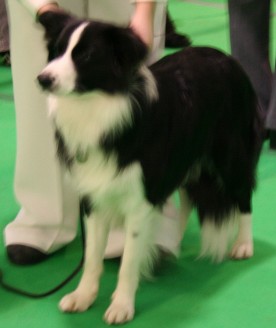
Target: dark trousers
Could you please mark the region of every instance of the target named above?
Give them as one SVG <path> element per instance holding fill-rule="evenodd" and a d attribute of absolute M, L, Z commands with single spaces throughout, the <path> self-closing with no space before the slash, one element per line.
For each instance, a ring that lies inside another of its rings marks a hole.
<path fill-rule="evenodd" d="M 5 0 L 0 0 L 0 52 L 8 51 L 10 47 L 9 46 L 9 33 L 8 20 L 6 8 L 5 4 Z"/>
<path fill-rule="evenodd" d="M 276 130 L 276 74 L 272 72 L 269 56 L 270 22 L 270 12 L 271 0 L 228 0 L 228 4 L 230 24 L 230 35 L 232 55 L 239 61 L 249 76 L 254 87 L 258 95 L 263 114 L 266 120 L 266 127 L 270 129 Z"/>

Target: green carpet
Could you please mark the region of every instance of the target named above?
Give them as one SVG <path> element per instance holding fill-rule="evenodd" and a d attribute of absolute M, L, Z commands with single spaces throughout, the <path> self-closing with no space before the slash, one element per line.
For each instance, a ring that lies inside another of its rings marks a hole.
<path fill-rule="evenodd" d="M 254 226 L 255 256 L 250 260 L 239 262 L 226 261 L 218 266 L 205 261 L 196 260 L 199 248 L 199 232 L 195 213 L 191 219 L 182 246 L 182 252 L 179 261 L 166 263 L 162 268 L 154 281 L 142 283 L 137 295 L 135 320 L 127 325 L 128 327 L 165 328 L 230 328 L 234 327 L 249 328 L 271 328 L 276 326 L 276 222 L 275 218 L 276 184 L 276 153 L 269 150 L 265 143 L 258 170 L 258 187 L 253 199 L 254 213 Z M 20 328 L 107 327 L 101 319 L 109 303 L 110 297 L 115 286 L 118 267 L 118 261 L 107 261 L 99 296 L 93 308 L 82 314 L 61 314 L 56 306 L 60 298 L 75 287 L 80 277 L 76 278 L 62 290 L 52 296 L 39 300 L 33 300 L 7 293 L 0 288 L 0 327 Z M 183 1 L 171 0 L 169 4 L 170 12 L 176 23 L 178 30 L 189 34 L 195 45 L 208 45 L 229 51 L 228 24 L 227 9 L 223 0 L 209 1 L 191 0 Z M 4 229 L 5 225 L 13 219 L 17 213 L 18 209 L 12 190 L 15 153 L 15 117 L 12 96 L 12 80 L 9 68 L 0 67 L 0 147 L 1 151 L 0 168 L 0 195 L 1 211 L 0 230 Z M 0 244 L 0 267 L 4 272 L 6 281 L 28 290 L 40 292 L 52 287 L 68 275 L 77 264 L 81 255 L 79 236 L 73 243 L 50 258 L 44 263 L 28 268 L 20 268 L 12 265 L 7 261 L 2 237 Z"/>

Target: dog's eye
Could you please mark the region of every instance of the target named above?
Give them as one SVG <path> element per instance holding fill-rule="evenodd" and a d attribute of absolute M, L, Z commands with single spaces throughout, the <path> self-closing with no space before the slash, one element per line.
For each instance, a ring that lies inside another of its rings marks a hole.
<path fill-rule="evenodd" d="M 54 45 L 49 44 L 48 47 L 49 54 L 48 55 L 48 61 L 52 61 L 53 60 L 61 55 L 61 53 L 60 49 L 59 49 Z"/>
<path fill-rule="evenodd" d="M 84 49 L 79 49 L 75 48 L 72 54 L 73 59 L 82 62 L 88 62 L 91 58 L 93 53 L 93 49 L 89 48 L 91 49 L 82 50 Z"/>
<path fill-rule="evenodd" d="M 65 52 L 59 48 L 55 48 L 54 51 L 54 57 L 56 58 L 60 56 Z"/>
<path fill-rule="evenodd" d="M 80 59 L 86 62 L 89 61 L 92 55 L 92 52 L 91 51 L 87 51 L 79 55 Z"/>
<path fill-rule="evenodd" d="M 67 46 L 67 41 L 66 43 L 63 39 L 62 41 L 58 40 L 54 46 L 54 55 L 56 59 L 58 57 L 65 53 Z"/>

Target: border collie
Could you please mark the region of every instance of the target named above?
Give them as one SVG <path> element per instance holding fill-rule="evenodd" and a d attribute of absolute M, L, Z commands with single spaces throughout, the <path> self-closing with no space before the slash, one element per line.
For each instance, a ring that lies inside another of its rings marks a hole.
<path fill-rule="evenodd" d="M 192 47 L 165 57 L 148 68 L 144 65 L 147 54 L 146 47 L 130 28 L 120 27 L 101 22 L 78 19 L 66 13 L 54 13 L 48 12 L 40 16 L 39 21 L 45 28 L 49 54 L 49 63 L 38 77 L 39 85 L 49 93 L 49 110 L 54 123 L 59 158 L 70 174 L 85 205 L 87 230 L 86 256 L 83 275 L 76 290 L 62 299 L 60 303 L 61 310 L 67 312 L 85 311 L 93 304 L 98 294 L 99 282 L 103 269 L 103 256 L 110 227 L 116 224 L 124 225 L 126 237 L 117 286 L 105 315 L 106 322 L 110 324 L 127 322 L 133 318 L 135 309 L 135 296 L 141 274 L 150 267 L 155 251 L 153 243 L 154 234 L 160 221 L 162 205 L 175 190 L 180 190 L 182 224 L 184 228 L 191 207 L 196 207 L 202 230 L 202 255 L 210 256 L 217 260 L 222 260 L 228 252 L 228 245 L 236 222 L 238 227 L 237 236 L 229 253 L 235 260 L 253 256 L 253 245 L 251 233 L 251 201 L 255 183 L 256 168 L 261 148 L 261 124 L 256 97 L 248 78 L 233 58 L 217 50 L 206 47 Z"/>

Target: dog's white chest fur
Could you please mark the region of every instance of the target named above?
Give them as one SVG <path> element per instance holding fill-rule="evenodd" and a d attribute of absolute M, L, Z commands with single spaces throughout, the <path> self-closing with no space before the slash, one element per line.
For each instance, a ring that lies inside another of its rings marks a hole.
<path fill-rule="evenodd" d="M 111 96 L 102 92 L 94 92 L 90 94 L 82 96 L 49 96 L 49 108 L 50 114 L 53 118 L 56 126 L 63 136 L 70 155 L 75 156 L 78 151 L 85 153 L 87 158 L 83 161 L 79 161 L 75 160 L 73 165 L 70 170 L 79 192 L 83 195 L 88 194 L 93 196 L 93 200 L 99 203 L 117 203 L 121 199 L 125 202 L 138 200 L 143 194 L 143 187 L 141 183 L 141 170 L 140 165 L 136 163 L 119 172 L 117 162 L 116 154 L 112 153 L 106 156 L 99 146 L 100 139 L 106 133 L 117 133 L 127 124 L 131 124 L 131 113 L 129 109 L 129 103 L 127 98 L 120 95 Z"/>
<path fill-rule="evenodd" d="M 69 144 L 72 151 L 76 151 L 77 147 L 97 147 L 100 139 L 104 133 L 112 132 L 115 133 L 121 129 L 126 124 L 130 124 L 131 120 L 131 113 L 129 109 L 129 99 L 121 95 L 110 95 L 100 91 L 98 91 L 83 95 L 59 96 L 49 95 L 49 114 L 53 117 L 57 127 L 62 130 L 64 136 Z"/>

